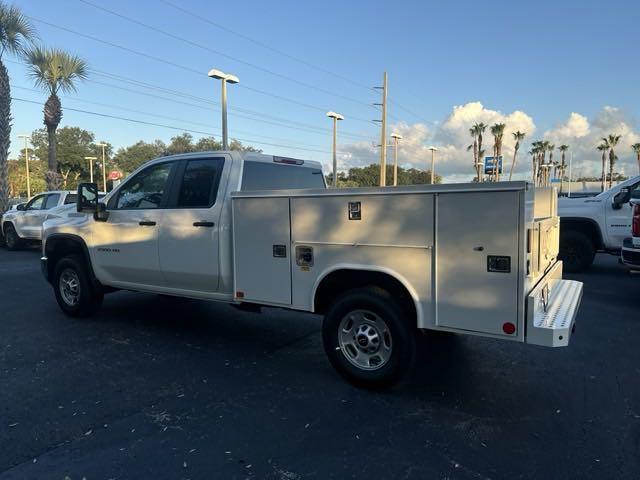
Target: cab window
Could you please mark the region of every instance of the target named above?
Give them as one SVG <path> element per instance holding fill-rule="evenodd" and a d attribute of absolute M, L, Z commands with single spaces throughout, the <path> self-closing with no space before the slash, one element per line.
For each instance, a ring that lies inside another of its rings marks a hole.
<path fill-rule="evenodd" d="M 245 161 L 243 175 L 241 190 L 267 190 L 290 189 L 324 189 L 325 185 L 323 175 L 321 169 L 312 167 L 274 163 L 250 161 Z"/>
<path fill-rule="evenodd" d="M 110 202 L 109 208 L 120 209 L 155 209 L 161 206 L 167 190 L 167 184 L 174 162 L 165 162 L 149 166 L 140 172 L 133 177 L 121 188 L 114 200 L 113 204 Z"/>
<path fill-rule="evenodd" d="M 43 208 L 46 196 L 45 195 L 41 195 L 34 198 L 27 204 L 25 209 L 28 210 L 40 210 Z"/>
<path fill-rule="evenodd" d="M 208 158 L 202 159 L 187 160 L 180 184 L 176 206 L 179 208 L 207 208 L 212 206 L 215 202 L 217 194 L 220 177 L 224 163 L 224 158 Z"/>
<path fill-rule="evenodd" d="M 49 194 L 47 197 L 44 208 L 46 210 L 50 209 L 57 206 L 60 198 L 60 194 Z"/>

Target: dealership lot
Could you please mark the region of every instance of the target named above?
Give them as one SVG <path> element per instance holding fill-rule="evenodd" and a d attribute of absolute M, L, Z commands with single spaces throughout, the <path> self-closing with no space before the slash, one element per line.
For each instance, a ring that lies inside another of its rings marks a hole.
<path fill-rule="evenodd" d="M 86 320 L 69 319 L 59 311 L 50 288 L 40 276 L 37 249 L 13 253 L 0 249 L 0 479 L 47 478 L 320 478 L 640 478 L 640 276 L 631 276 L 610 256 L 601 256 L 588 274 L 571 277 L 585 282 L 584 297 L 571 346 L 554 350 L 470 337 L 422 341 L 417 366 L 407 382 L 384 394 L 354 389 L 335 374 L 322 353 L 319 317 L 273 309 L 258 314 L 239 311 L 229 306 L 125 292 L 109 295 L 97 317 Z"/>

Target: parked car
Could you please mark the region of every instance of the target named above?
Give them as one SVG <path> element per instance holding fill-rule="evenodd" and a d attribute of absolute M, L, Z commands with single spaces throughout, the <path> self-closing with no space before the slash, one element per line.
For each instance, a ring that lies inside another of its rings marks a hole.
<path fill-rule="evenodd" d="M 41 237 L 42 225 L 46 219 L 51 217 L 51 212 L 56 216 L 56 208 L 66 205 L 75 205 L 77 198 L 77 191 L 49 191 L 37 195 L 32 198 L 28 202 L 17 204 L 15 208 L 6 212 L 1 218 L 0 223 L 3 236 L 5 240 L 6 246 L 9 250 L 16 250 L 26 243 L 40 241 Z"/>
<path fill-rule="evenodd" d="M 631 270 L 640 271 L 640 202 L 632 202 L 633 211 L 632 218 L 632 222 L 631 237 L 625 238 L 623 244 L 621 252 L 621 261 Z"/>
<path fill-rule="evenodd" d="M 560 218 L 560 258 L 563 262 L 565 270 L 569 272 L 578 272 L 586 270 L 593 262 L 596 252 L 605 252 L 619 255 L 625 238 L 629 236 L 631 225 L 631 211 L 630 200 L 640 200 L 640 176 L 636 176 L 625 181 L 612 188 L 593 197 L 579 198 L 569 198 L 563 197 L 558 199 L 558 214 Z"/>
<path fill-rule="evenodd" d="M 44 222 L 42 270 L 62 311 L 71 316 L 88 316 L 98 308 L 106 292 L 122 289 L 225 302 L 251 309 L 272 306 L 324 315 L 323 347 L 333 367 L 349 381 L 365 387 L 389 386 L 399 379 L 412 364 L 418 331 L 452 332 L 553 347 L 568 346 L 582 292 L 582 283 L 562 279 L 562 262 L 557 261 L 559 228 L 554 189 L 536 189 L 524 182 L 500 182 L 372 188 L 327 189 L 319 162 L 235 151 L 193 153 L 162 158 L 146 163 L 99 203 L 96 184 L 80 184 L 77 209 L 89 215 L 51 219 Z"/>

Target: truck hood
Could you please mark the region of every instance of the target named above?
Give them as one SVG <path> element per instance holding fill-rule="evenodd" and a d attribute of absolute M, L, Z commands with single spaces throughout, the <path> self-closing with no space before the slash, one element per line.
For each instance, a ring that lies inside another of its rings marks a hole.
<path fill-rule="evenodd" d="M 601 207 L 606 202 L 608 198 L 603 198 L 599 196 L 594 197 L 572 198 L 562 197 L 558 199 L 558 214 L 560 217 L 575 216 L 584 213 L 593 211 Z"/>

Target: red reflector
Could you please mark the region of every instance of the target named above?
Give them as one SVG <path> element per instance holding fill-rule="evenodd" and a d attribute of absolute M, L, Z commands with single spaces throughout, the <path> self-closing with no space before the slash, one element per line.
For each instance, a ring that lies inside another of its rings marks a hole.
<path fill-rule="evenodd" d="M 516 329 L 516 327 L 513 323 L 509 322 L 505 322 L 502 327 L 505 334 L 511 335 L 515 333 Z"/>
<path fill-rule="evenodd" d="M 245 295 L 244 292 L 241 291 L 237 291 L 236 294 L 236 298 L 244 298 Z"/>

